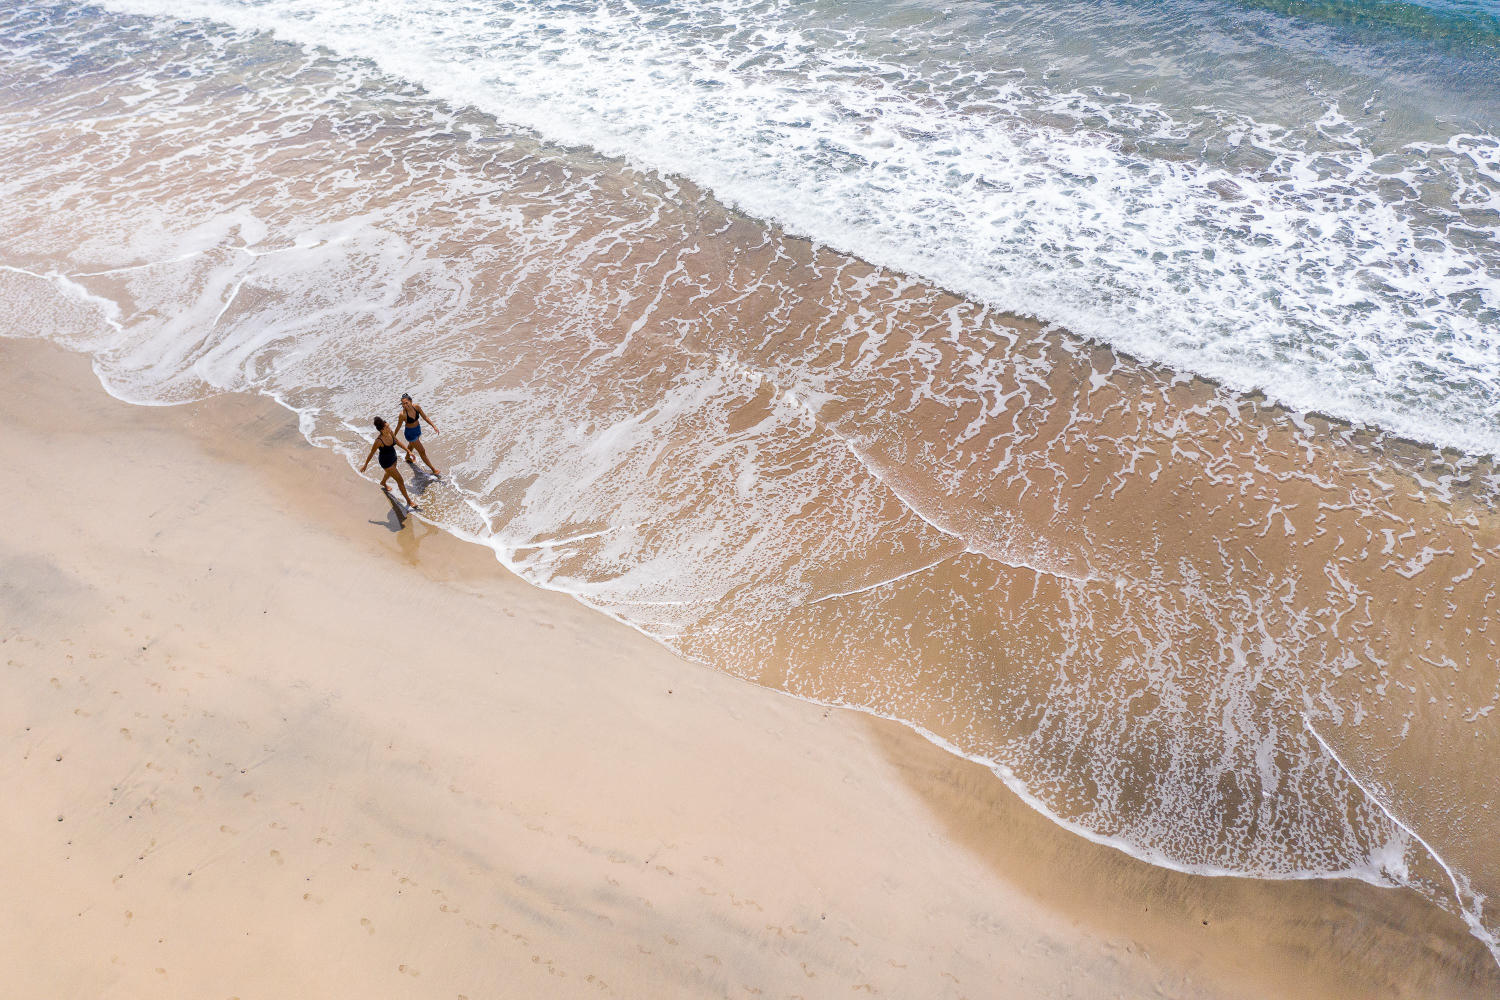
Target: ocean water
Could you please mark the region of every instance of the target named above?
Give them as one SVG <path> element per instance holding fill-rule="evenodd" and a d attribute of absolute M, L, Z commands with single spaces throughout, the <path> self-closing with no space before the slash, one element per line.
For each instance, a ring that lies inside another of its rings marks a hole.
<path fill-rule="evenodd" d="M 308 440 L 362 459 L 371 419 L 409 389 L 444 429 L 425 441 L 451 480 L 420 483 L 427 517 L 484 545 L 527 580 L 567 592 L 700 661 L 800 696 L 899 719 L 979 761 L 1058 823 L 1155 863 L 1189 871 L 1277 878 L 1343 876 L 1415 888 L 1457 915 L 1500 957 L 1500 773 L 1500 679 L 1489 610 L 1500 591 L 1500 484 L 1490 460 L 1500 441 L 1500 8 L 1485 2 L 900 3 L 210 0 L 191 9 L 144 0 L 101 4 L 0 2 L 0 333 L 48 337 L 89 354 L 109 390 L 140 404 L 178 403 L 225 391 L 262 391 L 298 412 Z"/>
<path fill-rule="evenodd" d="M 658 3 L 324 2 L 208 0 L 200 16 L 361 58 L 454 104 L 470 105 L 559 145 L 593 149 L 703 186 L 750 215 L 1014 313 L 1059 323 L 1076 333 L 1303 409 L 1364 421 L 1431 443 L 1485 453 L 1500 448 L 1500 289 L 1500 16 L 1495 5 L 1142 3 Z M 112 9 L 172 17 L 179 5 L 131 0 Z"/>

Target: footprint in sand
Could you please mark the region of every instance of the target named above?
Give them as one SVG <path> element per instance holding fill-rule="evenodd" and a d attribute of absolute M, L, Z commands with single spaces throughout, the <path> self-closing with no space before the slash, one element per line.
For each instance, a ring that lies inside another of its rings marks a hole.
<path fill-rule="evenodd" d="M 415 977 L 420 975 L 420 971 L 403 964 L 398 967 L 398 971 L 410 976 Z"/>
<path fill-rule="evenodd" d="M 284 861 L 281 856 L 279 851 L 272 849 L 269 853 L 270 857 L 275 860 L 278 865 L 284 864 Z"/>
<path fill-rule="evenodd" d="M 370 935 L 374 935 L 375 931 L 371 922 L 368 918 L 361 918 L 360 922 L 361 926 L 365 928 Z"/>

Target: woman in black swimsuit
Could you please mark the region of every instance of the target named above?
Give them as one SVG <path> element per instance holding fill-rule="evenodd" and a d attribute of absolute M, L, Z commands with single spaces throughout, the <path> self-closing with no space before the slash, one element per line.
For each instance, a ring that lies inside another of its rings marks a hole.
<path fill-rule="evenodd" d="M 404 425 L 403 434 L 408 444 L 407 459 L 409 463 L 415 464 L 412 454 L 413 450 L 420 456 L 435 476 L 441 476 L 441 472 L 433 466 L 420 439 L 424 420 L 436 434 L 438 429 L 431 419 L 421 407 L 413 402 L 409 394 L 403 394 L 401 398 L 401 411 L 397 419 Z"/>
<path fill-rule="evenodd" d="M 396 467 L 397 461 L 396 450 L 398 446 L 407 451 L 410 461 L 410 448 L 406 445 L 398 442 L 392 430 L 384 420 L 377 416 L 374 420 L 374 425 L 377 430 L 377 437 L 370 449 L 360 471 L 364 473 L 378 449 L 380 465 L 384 471 L 380 483 L 383 490 L 389 492 L 388 480 L 394 478 L 409 507 L 413 510 L 420 510 L 408 494 L 402 477 Z"/>

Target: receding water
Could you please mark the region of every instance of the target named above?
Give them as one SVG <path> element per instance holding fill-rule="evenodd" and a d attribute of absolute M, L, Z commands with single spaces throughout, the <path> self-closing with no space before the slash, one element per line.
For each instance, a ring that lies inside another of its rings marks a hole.
<path fill-rule="evenodd" d="M 895 717 L 982 761 L 1059 823 L 1159 864 L 1210 874 L 1349 877 L 1417 887 L 1495 948 L 1500 688 L 1489 608 L 1500 592 L 1495 443 L 1500 437 L 1500 110 L 1494 9 L 1469 5 L 1247 3 L 975 4 L 209 2 L 188 19 L 146 0 L 105 5 L 0 3 L 0 333 L 49 337 L 90 354 L 109 389 L 139 403 L 182 402 L 220 391 L 263 391 L 297 411 L 309 440 L 362 459 L 370 420 L 409 389 L 444 429 L 427 443 L 451 479 L 420 482 L 427 517 L 492 548 L 527 580 L 570 593 L 693 658 L 794 694 Z"/>

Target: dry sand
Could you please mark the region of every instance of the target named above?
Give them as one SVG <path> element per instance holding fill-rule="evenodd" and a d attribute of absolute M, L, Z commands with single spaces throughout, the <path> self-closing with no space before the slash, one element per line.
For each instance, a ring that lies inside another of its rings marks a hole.
<path fill-rule="evenodd" d="M 798 701 L 683 660 L 564 596 L 536 590 L 502 570 L 488 551 L 414 522 L 399 530 L 383 498 L 333 454 L 307 446 L 288 413 L 262 399 L 227 396 L 179 408 L 135 408 L 107 397 L 82 359 L 36 341 L 2 341 L 10 505 L 0 533 L 0 777 L 8 797 L 0 822 L 0 998 L 662 997 L 1483 997 L 1500 995 L 1496 965 L 1459 922 L 1410 894 L 1349 882 L 1281 883 L 1190 877 L 1154 868 L 1065 832 L 1026 808 L 983 768 L 951 756 L 895 724 Z"/>

